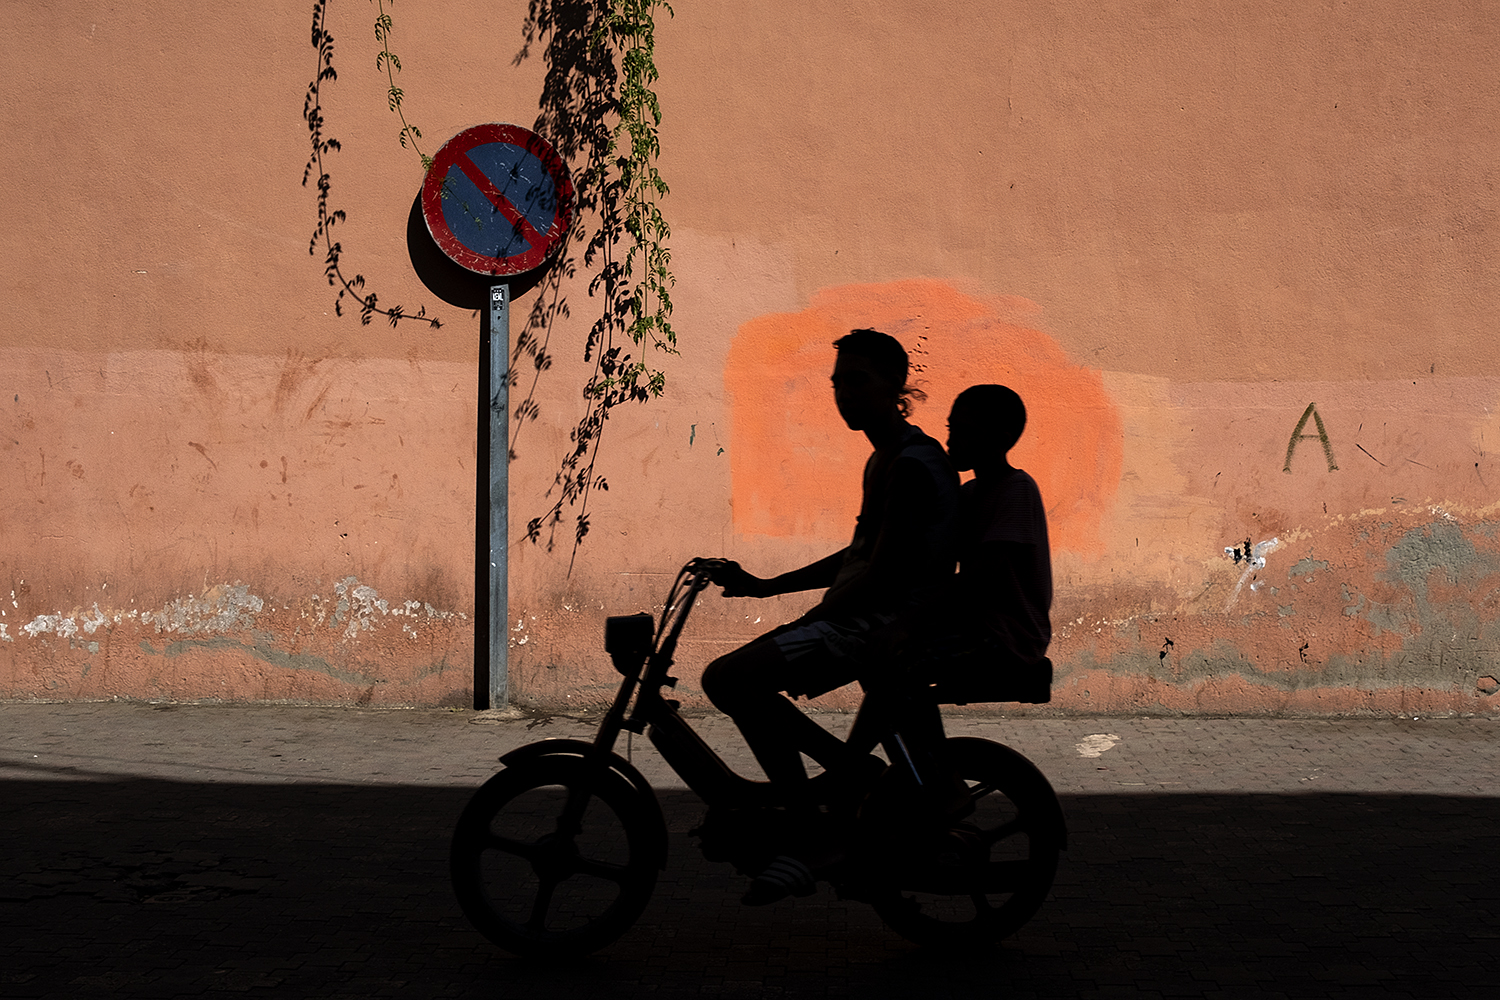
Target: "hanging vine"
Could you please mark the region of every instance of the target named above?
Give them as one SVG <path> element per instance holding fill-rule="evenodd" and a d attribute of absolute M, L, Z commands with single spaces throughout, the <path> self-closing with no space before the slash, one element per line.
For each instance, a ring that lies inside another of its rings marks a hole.
<path fill-rule="evenodd" d="M 534 370 L 531 390 L 518 407 L 511 456 L 523 425 L 539 416 L 534 392 L 541 373 L 551 366 L 550 338 L 555 320 L 571 315 L 562 282 L 576 275 L 579 262 L 571 247 L 581 242 L 583 267 L 594 271 L 587 291 L 601 301 L 600 314 L 586 338 L 582 357 L 594 365 L 583 388 L 586 410 L 570 433 L 571 449 L 562 457 L 554 483 L 555 499 L 550 509 L 527 523 L 528 538 L 539 542 L 545 529 L 550 551 L 565 508 L 577 508 L 572 536 L 573 557 L 590 527 L 588 503 L 592 491 L 609 487 L 594 471 L 605 424 L 615 406 L 628 401 L 643 402 L 662 393 L 666 376 L 628 352 L 628 345 L 676 353 L 676 337 L 671 325 L 669 229 L 657 202 L 669 192 L 654 163 L 659 153 L 660 106 L 653 89 L 658 76 L 654 60 L 655 9 L 673 10 L 663 0 L 531 0 L 518 63 L 528 57 L 532 44 L 544 39 L 547 73 L 534 130 L 552 140 L 567 161 L 584 164 L 577 181 L 578 221 L 557 265 L 549 272 L 515 348 L 515 370 L 524 356 L 531 360 Z"/>
<path fill-rule="evenodd" d="M 666 375 L 635 354 L 649 349 L 676 354 L 676 336 L 672 326 L 670 230 L 658 203 L 669 191 L 657 168 L 661 112 L 656 93 L 655 16 L 659 8 L 674 16 L 665 0 L 530 0 L 518 65 L 536 42 L 543 44 L 547 70 L 534 129 L 553 143 L 577 172 L 575 225 L 546 275 L 517 343 L 510 377 L 515 383 L 522 358 L 528 360 L 533 371 L 529 393 L 513 408 L 517 418 L 508 453 L 513 460 L 521 430 L 540 415 L 535 393 L 542 373 L 551 367 L 550 341 L 555 321 L 572 315 L 563 285 L 583 268 L 592 273 L 587 291 L 600 305 L 583 344 L 582 359 L 593 366 L 582 388 L 586 411 L 573 428 L 551 490 L 552 507 L 527 523 L 527 537 L 553 548 L 565 508 L 577 510 L 572 536 L 573 557 L 590 528 L 588 505 L 593 490 L 608 490 L 607 481 L 595 473 L 604 427 L 614 407 L 626 402 L 644 402 L 664 392 Z M 312 43 L 318 55 L 316 76 L 309 85 L 304 110 L 313 149 L 302 182 L 318 177 L 318 220 L 309 251 L 325 246 L 325 273 L 331 286 L 340 287 L 336 310 L 341 316 L 346 295 L 358 302 L 362 324 L 381 314 L 393 324 L 414 319 L 439 327 L 438 319 L 380 306 L 361 274 L 346 280 L 340 268 L 342 248 L 331 236 L 333 226 L 345 221 L 345 211 L 329 208 L 330 181 L 323 157 L 341 148 L 337 140 L 325 136 L 320 85 L 338 78 L 333 63 L 334 40 L 326 27 L 327 0 L 314 0 Z M 400 119 L 399 143 L 417 152 L 425 171 L 433 161 L 420 148 L 421 131 L 407 120 L 396 76 L 402 64 L 391 48 L 393 21 L 385 0 L 376 0 L 376 68 L 386 73 L 388 106 Z"/>
<path fill-rule="evenodd" d="M 378 12 L 375 28 L 376 40 L 382 44 L 382 52 L 376 56 L 376 70 L 385 69 L 388 81 L 388 103 L 390 110 L 398 115 L 402 124 L 398 139 L 403 148 L 411 147 L 419 156 L 424 172 L 432 167 L 433 158 L 423 153 L 417 144 L 422 134 L 419 129 L 407 122 L 402 106 L 404 91 L 395 84 L 395 75 L 401 68 L 399 57 L 390 50 L 390 36 L 393 25 L 392 17 L 385 11 L 385 0 L 376 0 Z"/>
<path fill-rule="evenodd" d="M 331 237 L 334 226 L 347 220 L 343 209 L 330 209 L 331 180 L 324 164 L 324 155 L 341 150 L 339 140 L 325 135 L 320 86 L 338 79 L 334 64 L 334 38 L 326 27 L 327 0 L 314 0 L 311 39 L 317 54 L 314 77 L 305 96 L 303 117 L 309 127 L 311 151 L 302 180 L 303 187 L 316 174 L 317 194 L 317 224 L 309 243 L 309 254 L 315 256 L 321 243 L 325 252 L 325 276 L 330 286 L 340 289 L 334 305 L 336 314 L 342 316 L 346 297 L 357 302 L 361 324 L 368 325 L 375 315 L 384 316 L 394 328 L 403 320 L 423 322 L 435 329 L 442 326 L 437 317 L 427 317 L 424 306 L 414 314 L 407 314 L 400 305 L 381 307 L 375 292 L 366 290 L 366 279 L 359 273 L 348 279 L 341 270 L 342 246 Z M 383 43 L 383 55 L 377 58 L 377 68 L 382 58 L 394 59 L 388 48 L 389 19 L 382 7 L 377 36 Z M 393 110 L 400 111 L 399 93 L 391 76 Z M 408 129 L 403 115 L 403 146 Z M 399 69 L 399 62 L 387 63 Z M 421 134 L 412 129 L 413 138 Z"/>
<path fill-rule="evenodd" d="M 634 344 L 651 343 L 652 347 L 675 354 L 676 336 L 670 322 L 672 307 L 669 289 L 673 283 L 670 267 L 671 255 L 666 243 L 671 231 L 656 202 L 670 192 L 655 166 L 660 150 L 658 131 L 662 115 L 653 87 L 659 76 L 654 61 L 654 8 L 661 6 L 672 17 L 672 8 L 662 0 L 614 0 L 607 21 L 607 34 L 621 51 L 620 120 L 613 135 L 616 146 L 624 138 L 629 154 L 617 158 L 622 191 L 624 226 L 632 241 L 624 262 L 624 279 L 636 278 L 630 293 L 632 319 L 629 331 Z M 632 376 L 646 379 L 651 395 L 661 395 L 665 376 L 639 360 L 632 368 Z"/>

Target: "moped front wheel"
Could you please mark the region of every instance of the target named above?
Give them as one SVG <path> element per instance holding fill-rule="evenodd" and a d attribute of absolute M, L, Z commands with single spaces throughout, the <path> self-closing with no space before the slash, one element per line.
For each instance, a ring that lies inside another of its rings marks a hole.
<path fill-rule="evenodd" d="M 450 849 L 450 875 L 460 906 L 472 925 L 493 943 L 519 956 L 552 957 L 588 954 L 613 942 L 633 924 L 650 900 L 660 865 L 665 829 L 658 804 L 615 772 L 575 756 L 540 757 L 501 771 L 479 788 L 459 818 Z"/>
<path fill-rule="evenodd" d="M 948 741 L 951 758 L 967 788 L 973 812 L 953 823 L 914 824 L 910 781 L 892 768 L 863 807 L 859 825 L 875 888 L 870 900 L 883 920 L 898 934 L 920 945 L 950 948 L 971 948 L 990 944 L 1014 933 L 1039 910 L 1051 886 L 1066 835 L 1061 810 L 1049 782 L 1024 756 L 1009 748 L 983 739 L 957 738 Z"/>

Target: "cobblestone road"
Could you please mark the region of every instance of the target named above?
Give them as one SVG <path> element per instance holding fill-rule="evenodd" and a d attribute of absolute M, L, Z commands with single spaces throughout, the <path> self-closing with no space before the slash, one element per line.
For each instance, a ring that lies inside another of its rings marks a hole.
<path fill-rule="evenodd" d="M 458 811 L 505 750 L 547 736 L 589 737 L 588 723 L 561 717 L 506 720 L 470 712 L 351 710 L 278 706 L 0 705 L 0 997 L 171 997 L 226 993 L 271 997 L 951 997 L 1494 997 L 1500 941 L 1500 723 L 1490 720 L 1011 719 L 962 715 L 949 720 L 950 733 L 987 736 L 1018 748 L 1048 773 L 1066 808 L 1072 837 L 1049 902 L 1017 936 L 991 952 L 961 959 L 928 955 L 887 931 L 869 908 L 822 894 L 757 910 L 738 905 L 744 882 L 729 866 L 706 863 L 687 836 L 703 808 L 638 740 L 632 757 L 657 786 L 671 835 L 669 863 L 645 916 L 622 940 L 591 959 L 565 966 L 523 964 L 497 951 L 467 926 L 446 884 L 446 843 Z M 731 763 L 749 773 L 748 755 L 726 719 L 709 716 L 694 722 Z M 846 716 L 821 717 L 841 733 Z"/>

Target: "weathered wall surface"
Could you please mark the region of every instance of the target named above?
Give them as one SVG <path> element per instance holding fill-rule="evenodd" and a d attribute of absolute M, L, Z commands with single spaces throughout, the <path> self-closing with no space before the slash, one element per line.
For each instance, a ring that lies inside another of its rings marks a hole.
<path fill-rule="evenodd" d="M 1500 704 L 1499 363 L 1492 347 L 1499 292 L 1495 22 L 1481 3 L 1385 4 L 1353 21 L 1343 5 L 906 3 L 864 10 L 742 2 L 683 8 L 659 25 L 657 51 L 681 356 L 666 358 L 667 396 L 617 413 L 606 430 L 590 535 L 578 555 L 525 542 L 524 519 L 542 512 L 580 403 L 587 274 L 564 286 L 572 315 L 549 330 L 555 363 L 537 382 L 538 419 L 519 428 L 512 467 L 512 692 L 526 703 L 599 704 L 614 686 L 598 640 L 604 615 L 654 607 L 678 565 L 694 554 L 730 556 L 769 574 L 824 554 L 848 538 L 866 444 L 839 422 L 827 390 L 833 339 L 853 326 L 877 325 L 907 343 L 929 396 L 915 420 L 939 434 L 949 401 L 969 383 L 1002 380 L 1027 398 L 1033 420 L 1014 457 L 1039 480 L 1053 526 L 1058 710 L 1491 713 Z M 77 0 L 19 10 L 0 50 L 17 83 L 4 111 L 3 292 L 0 529 L 0 698 L 160 697 L 467 704 L 472 673 L 472 526 L 477 318 L 435 300 L 410 273 L 403 232 L 421 167 L 396 141 L 364 2 L 333 0 L 338 76 L 323 92 L 328 131 L 344 144 L 328 161 L 345 262 L 387 301 L 440 314 L 440 331 L 340 318 L 308 239 L 316 221 L 300 102 L 314 68 L 309 3 L 145 11 Z M 544 69 L 538 52 L 514 63 L 526 5 L 404 3 L 394 11 L 407 111 L 433 145 L 477 121 L 533 121 Z M 759 602 L 707 599 L 679 659 L 689 704 L 703 662 L 806 607 L 808 596 Z"/>

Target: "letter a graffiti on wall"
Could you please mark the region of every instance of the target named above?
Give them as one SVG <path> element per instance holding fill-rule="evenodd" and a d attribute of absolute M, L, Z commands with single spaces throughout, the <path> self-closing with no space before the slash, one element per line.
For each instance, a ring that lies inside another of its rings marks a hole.
<path fill-rule="evenodd" d="M 1310 402 L 1293 431 L 1287 447 L 1283 471 L 1287 473 L 1291 473 L 1291 463 L 1299 441 L 1316 439 L 1320 441 L 1326 458 L 1328 471 L 1338 471 L 1324 424 L 1315 407 L 1315 403 Z M 1310 416 L 1314 420 L 1317 431 L 1316 435 L 1303 433 Z"/>

